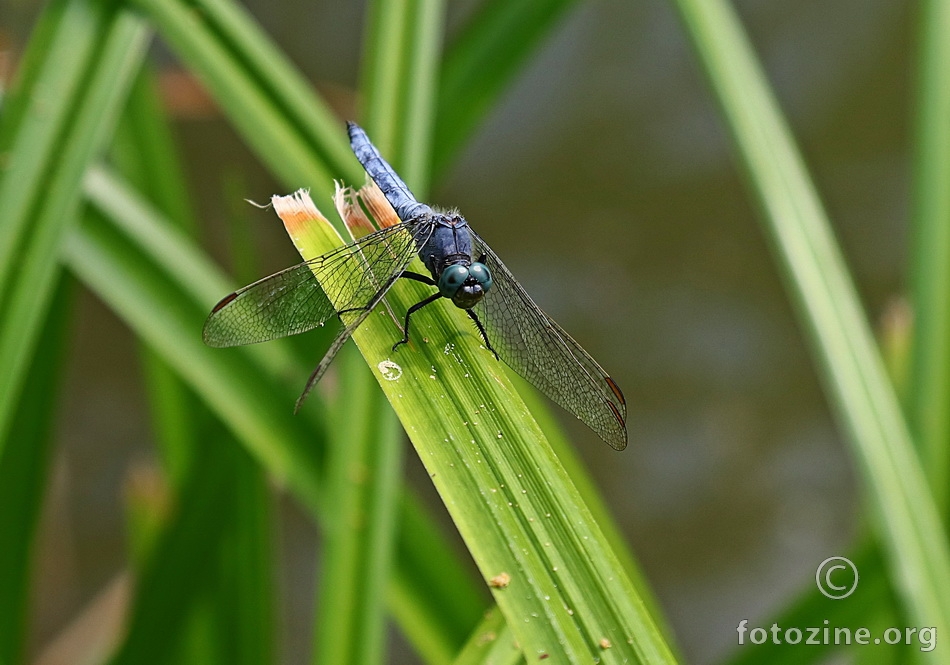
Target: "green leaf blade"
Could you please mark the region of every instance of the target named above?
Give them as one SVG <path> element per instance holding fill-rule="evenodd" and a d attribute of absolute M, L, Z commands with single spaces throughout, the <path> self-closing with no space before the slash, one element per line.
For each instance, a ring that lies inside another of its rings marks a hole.
<path fill-rule="evenodd" d="M 610 657 L 627 658 L 632 662 L 675 662 L 662 636 L 570 480 L 502 368 L 486 350 L 464 313 L 442 301 L 428 307 L 409 343 L 394 351 L 391 344 L 401 336 L 385 308 L 379 308 L 356 331 L 353 337 L 409 435 L 469 549 L 529 660 L 545 655 L 568 662 L 587 661 L 604 655 L 601 643 L 606 639 Z M 289 231 L 306 259 L 339 247 L 331 228 L 316 212 L 303 232 L 298 219 Z M 424 284 L 396 284 L 387 297 L 393 310 L 400 313 L 429 294 Z M 310 206 L 299 192 L 295 197 L 274 198 L 275 209 L 284 219 L 283 206 Z M 328 293 L 332 301 L 341 294 Z"/>
<path fill-rule="evenodd" d="M 719 101 L 763 213 L 762 219 L 803 326 L 831 402 L 849 435 L 852 451 L 870 493 L 879 536 L 889 557 L 890 570 L 912 620 L 922 626 L 938 626 L 938 632 L 950 627 L 950 553 L 934 499 L 931 495 L 903 415 L 828 220 L 792 138 L 732 9 L 722 0 L 679 0 L 678 6 Z"/>

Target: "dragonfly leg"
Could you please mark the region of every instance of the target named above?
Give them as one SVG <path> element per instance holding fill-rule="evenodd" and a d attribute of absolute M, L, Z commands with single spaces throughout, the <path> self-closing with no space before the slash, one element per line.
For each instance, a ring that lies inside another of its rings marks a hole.
<path fill-rule="evenodd" d="M 472 309 L 466 309 L 465 311 L 475 324 L 479 331 L 486 345 L 487 349 L 491 351 L 496 358 L 496 360 L 500 360 L 498 354 L 492 346 L 490 342 L 487 334 L 480 320 L 476 314 Z"/>
<path fill-rule="evenodd" d="M 395 343 L 392 348 L 393 351 L 402 344 L 408 343 L 409 339 L 409 332 L 410 318 L 411 314 L 442 297 L 443 296 L 438 292 L 415 304 L 408 309 L 406 313 L 404 325 L 404 334 L 403 338 Z"/>
<path fill-rule="evenodd" d="M 423 283 L 432 286 L 437 286 L 436 282 L 430 277 L 417 273 L 410 271 L 404 271 L 400 276 L 400 277 Z"/>

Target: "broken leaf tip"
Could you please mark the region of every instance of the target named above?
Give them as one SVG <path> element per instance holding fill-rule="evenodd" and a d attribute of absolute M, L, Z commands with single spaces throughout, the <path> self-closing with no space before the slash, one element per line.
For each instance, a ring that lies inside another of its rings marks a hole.
<path fill-rule="evenodd" d="M 301 188 L 291 195 L 281 196 L 275 195 L 270 199 L 275 211 L 283 222 L 288 231 L 293 234 L 301 229 L 305 224 L 314 220 L 326 221 L 313 202 L 307 190 Z"/>

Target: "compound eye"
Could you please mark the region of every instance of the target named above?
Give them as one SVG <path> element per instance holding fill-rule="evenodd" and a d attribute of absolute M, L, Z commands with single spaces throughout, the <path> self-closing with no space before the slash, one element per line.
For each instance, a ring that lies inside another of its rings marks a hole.
<path fill-rule="evenodd" d="M 483 291 L 487 292 L 492 287 L 492 278 L 489 269 L 483 263 L 477 262 L 473 262 L 469 268 L 469 273 L 482 288 Z"/>
<path fill-rule="evenodd" d="M 460 264 L 456 264 L 447 267 L 440 276 L 438 285 L 440 293 L 447 298 L 452 298 L 463 284 L 469 275 L 469 268 Z"/>

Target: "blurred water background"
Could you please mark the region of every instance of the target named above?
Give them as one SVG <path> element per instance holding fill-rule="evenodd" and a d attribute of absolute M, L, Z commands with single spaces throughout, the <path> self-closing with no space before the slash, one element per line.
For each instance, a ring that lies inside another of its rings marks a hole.
<path fill-rule="evenodd" d="M 537 301 L 597 358 L 624 389 L 630 406 L 630 446 L 620 454 L 559 412 L 645 570 L 690 663 L 713 663 L 733 649 L 740 620 L 758 625 L 809 583 L 820 560 L 846 551 L 860 524 L 861 505 L 849 459 L 831 416 L 713 102 L 670 2 L 599 0 L 576 4 L 448 170 L 436 176 L 430 202 L 458 208 L 499 253 Z M 736 4 L 812 171 L 871 318 L 876 322 L 902 288 L 906 246 L 914 18 L 911 3 L 888 0 L 739 0 Z M 32 645 L 37 651 L 122 568 L 126 556 L 121 497 L 131 475 L 155 466 L 134 340 L 101 302 L 82 296 L 57 435 L 55 477 L 44 520 Z M 228 224 L 247 223 L 262 254 L 261 276 L 298 260 L 273 214 L 243 204 L 284 192 L 263 170 L 192 80 L 185 79 L 161 45 L 155 45 L 165 94 L 208 243 L 220 241 Z M 343 117 L 358 117 L 357 82 L 364 2 L 252 1 L 247 7 Z M 282 500 L 279 540 L 283 579 L 281 649 L 285 663 L 303 663 L 309 650 L 317 533 L 290 500 Z M 29 1 L 3 0 L 0 40 L 13 53 L 23 45 L 37 8 Z M 478 3 L 450 1 L 447 40 Z M 439 504 L 420 465 L 409 455 L 409 479 Z M 394 664 L 418 662 L 395 634 Z"/>

